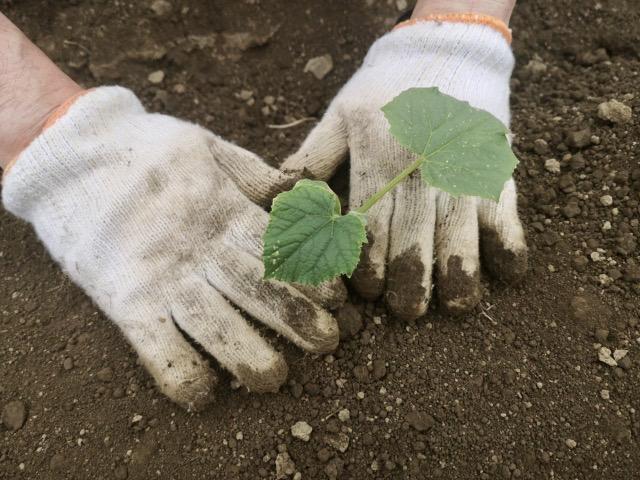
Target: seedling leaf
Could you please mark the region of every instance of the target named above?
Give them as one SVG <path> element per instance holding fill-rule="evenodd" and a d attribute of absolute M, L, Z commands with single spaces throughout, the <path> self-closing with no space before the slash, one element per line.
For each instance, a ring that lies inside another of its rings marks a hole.
<path fill-rule="evenodd" d="M 264 249 L 263 258 L 265 269 L 265 277 L 290 282 L 316 285 L 343 274 L 350 276 L 359 261 L 361 248 L 366 241 L 365 225 L 366 221 L 364 215 L 352 212 L 342 216 L 340 202 L 337 196 L 324 181 L 300 180 L 290 191 L 279 194 L 273 201 L 270 219 L 264 238 Z"/>
<path fill-rule="evenodd" d="M 456 196 L 462 195 L 477 196 L 498 200 L 505 183 L 510 177 L 518 161 L 510 148 L 507 137 L 508 130 L 498 119 L 489 113 L 440 92 L 437 87 L 427 88 L 413 88 L 403 92 L 382 109 L 390 124 L 390 130 L 399 143 L 413 152 L 425 158 L 420 168 L 425 183 Z"/>

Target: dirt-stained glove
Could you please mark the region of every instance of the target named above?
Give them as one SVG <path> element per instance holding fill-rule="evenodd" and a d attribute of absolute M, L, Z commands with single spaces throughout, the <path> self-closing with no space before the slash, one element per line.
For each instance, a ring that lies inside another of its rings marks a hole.
<path fill-rule="evenodd" d="M 283 171 L 301 172 L 304 167 L 316 179 L 328 179 L 350 152 L 350 206 L 355 209 L 416 158 L 398 144 L 389 132 L 389 125 L 380 109 L 400 93 L 412 87 L 437 87 L 443 92 L 489 112 L 509 126 L 509 82 L 514 60 L 508 40 L 508 28 L 495 19 L 470 15 L 408 23 L 382 37 L 371 47 L 362 66 L 331 103 L 323 119 L 310 134 L 298 152 L 286 160 L 282 166 Z M 527 262 L 525 239 L 517 211 L 514 180 L 507 182 L 499 203 L 468 197 L 454 198 L 434 188 L 426 188 L 418 174 L 414 174 L 368 212 L 368 243 L 363 251 L 361 262 L 352 278 L 353 285 L 366 299 L 373 299 L 385 292 L 386 303 L 396 316 L 411 319 L 425 314 L 432 289 L 432 264 L 436 263 L 438 296 L 442 306 L 450 312 L 464 312 L 474 307 L 480 299 L 479 261 L 481 248 L 484 266 L 499 278 L 510 282 L 522 276 Z"/>
<path fill-rule="evenodd" d="M 251 201 L 264 203 L 289 179 L 248 151 L 227 142 L 196 125 L 164 115 L 147 113 L 133 92 L 119 87 L 104 87 L 90 91 L 79 98 L 22 153 L 4 179 L 3 202 L 7 210 L 31 223 L 55 260 L 121 329 L 162 391 L 173 400 L 189 408 L 198 409 L 210 401 L 217 376 L 186 338 L 190 337 L 253 392 L 276 391 L 287 375 L 287 366 L 281 354 L 256 332 L 236 309 L 240 309 L 310 352 L 328 352 L 338 344 L 338 329 L 334 318 L 319 305 L 334 306 L 344 300 L 347 292 L 339 282 L 310 289 L 262 279 L 262 236 L 268 220 L 267 213 Z"/>

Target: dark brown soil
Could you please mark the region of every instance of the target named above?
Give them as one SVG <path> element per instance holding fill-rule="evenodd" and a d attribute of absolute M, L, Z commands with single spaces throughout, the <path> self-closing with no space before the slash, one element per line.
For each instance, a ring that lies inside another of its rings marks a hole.
<path fill-rule="evenodd" d="M 638 250 L 640 185 L 640 4 L 635 0 L 520 0 L 513 23 L 518 66 L 513 82 L 515 149 L 522 160 L 517 177 L 530 248 L 530 272 L 517 289 L 485 281 L 485 297 L 474 313 L 454 320 L 432 309 L 426 317 L 411 324 L 388 318 L 383 309 L 354 300 L 365 321 L 361 330 L 352 310 L 343 319 L 355 335 L 343 341 L 334 354 L 317 359 L 282 343 L 290 364 L 290 380 L 278 394 L 259 395 L 232 388 L 231 377 L 222 375 L 216 403 L 202 414 L 189 414 L 160 395 L 119 332 L 54 265 L 28 226 L 1 212 L 0 218 L 0 408 L 16 400 L 28 409 L 26 423 L 14 432 L 0 425 L 0 479 L 195 479 L 276 478 L 276 465 L 291 459 L 302 479 L 426 478 L 640 479 L 640 259 Z M 319 114 L 356 68 L 371 42 L 386 30 L 398 13 L 394 2 L 381 0 L 248 0 L 242 1 L 172 0 L 173 13 L 161 19 L 149 7 L 152 1 L 108 2 L 96 0 L 18 0 L 2 3 L 5 13 L 29 34 L 59 65 L 87 86 L 118 82 L 134 89 L 150 108 L 197 121 L 276 162 L 297 146 L 311 125 L 284 130 L 271 130 L 265 126 Z M 615 98 L 635 109 L 631 123 L 614 125 L 597 118 L 597 104 Z M 302 72 L 307 59 L 326 53 L 332 54 L 336 68 L 322 81 Z M 630 351 L 617 368 L 598 361 L 598 344 Z M 309 443 L 292 437 L 290 427 L 301 420 L 314 427 Z M 543 164 L 552 157 L 560 161 L 561 173 L 548 173 Z M 164 70 L 165 81 L 155 86 L 146 79 L 155 70 Z M 20 404 L 11 403 L 11 421 L 20 424 Z M 243 43 L 227 33 L 250 32 L 250 41 Z M 267 95 L 275 97 L 275 108 L 263 109 Z M 250 90 L 255 103 L 241 99 L 241 90 Z M 602 195 L 612 195 L 612 205 L 602 205 Z"/>

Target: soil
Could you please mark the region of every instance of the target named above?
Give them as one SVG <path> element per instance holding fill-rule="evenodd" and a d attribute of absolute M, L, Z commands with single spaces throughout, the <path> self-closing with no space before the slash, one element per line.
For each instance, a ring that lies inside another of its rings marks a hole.
<path fill-rule="evenodd" d="M 640 4 L 636 1 L 520 0 L 513 21 L 517 67 L 512 83 L 514 147 L 521 161 L 517 174 L 521 212 L 528 233 L 530 270 L 518 288 L 483 280 L 484 300 L 474 313 L 457 319 L 440 314 L 436 301 L 426 317 L 409 323 L 388 317 L 382 307 L 352 298 L 352 306 L 340 313 L 344 339 L 334 355 L 314 357 L 276 340 L 288 357 L 291 378 L 278 394 L 256 395 L 237 388 L 229 376 L 223 377 L 214 406 L 200 414 L 187 413 L 160 395 L 119 332 L 55 266 L 28 225 L 0 212 L 0 408 L 6 407 L 0 428 L 0 479 L 205 479 L 303 478 L 585 479 L 640 478 L 640 252 L 638 248 L 640 187 Z M 163 1 L 107 2 L 96 0 L 4 0 L 2 9 L 67 72 L 87 86 L 120 82 L 136 91 L 150 108 L 194 120 L 276 163 L 301 142 L 313 122 L 278 131 L 267 127 L 319 114 L 357 67 L 371 42 L 388 29 L 398 14 L 397 2 L 382 0 L 246 0 L 242 1 L 168 0 L 172 12 L 163 12 Z M 598 105 L 613 98 L 634 109 L 630 123 L 616 124 L 598 118 Z M 329 53 L 335 68 L 321 81 L 303 70 L 308 59 Z M 291 435 L 291 426 L 304 421 L 312 427 L 309 442 Z M 601 346 L 629 351 L 615 367 L 606 351 L 598 352 Z"/>

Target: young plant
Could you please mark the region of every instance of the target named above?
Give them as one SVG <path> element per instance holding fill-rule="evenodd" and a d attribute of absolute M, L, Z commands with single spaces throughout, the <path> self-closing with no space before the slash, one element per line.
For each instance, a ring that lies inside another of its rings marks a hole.
<path fill-rule="evenodd" d="M 350 276 L 359 262 L 362 246 L 366 241 L 366 215 L 369 209 L 418 168 L 425 183 L 455 196 L 466 195 L 498 200 L 504 185 L 518 162 L 508 143 L 506 127 L 491 114 L 440 92 L 437 88 L 413 88 L 402 93 L 382 109 L 390 125 L 390 131 L 400 144 L 417 155 L 416 159 L 386 185 L 356 209 L 342 216 L 339 198 L 324 181 L 301 180 L 289 191 L 279 194 L 273 201 L 269 224 L 265 233 L 263 259 L 266 277 L 289 282 L 316 285 L 343 274 Z"/>

